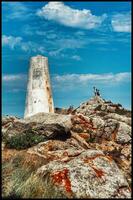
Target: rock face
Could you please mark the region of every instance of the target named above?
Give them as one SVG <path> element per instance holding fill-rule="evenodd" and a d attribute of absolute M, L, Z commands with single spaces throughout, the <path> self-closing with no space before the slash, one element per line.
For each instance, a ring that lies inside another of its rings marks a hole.
<path fill-rule="evenodd" d="M 87 150 L 69 161 L 65 162 L 62 162 L 58 160 L 57 161 L 53 161 L 48 164 L 43 166 L 37 170 L 37 174 L 44 176 L 48 173 L 50 173 L 50 177 L 54 183 L 58 187 L 66 193 L 67 197 L 84 198 L 100 198 L 123 197 L 130 197 L 130 190 L 127 182 L 123 175 L 123 174 L 119 169 L 116 164 L 111 158 L 104 155 L 102 151 L 94 150 Z M 118 192 L 120 189 L 123 194 L 123 195 Z"/>
<path fill-rule="evenodd" d="M 108 100 L 108 102 L 99 97 L 94 97 L 74 110 L 73 114 L 66 115 L 47 113 L 49 114 L 40 113 L 28 118 L 24 120 L 13 117 L 2 118 L 2 124 L 3 142 L 2 146 L 3 150 L 3 163 L 7 161 L 11 162 L 15 156 L 21 157 L 21 161 L 20 165 L 27 167 L 32 166 L 33 170 L 31 174 L 44 180 L 52 184 L 57 194 L 56 197 L 57 199 L 61 193 L 67 198 L 131 198 L 131 113 L 123 108 L 120 104 L 114 104 Z M 19 137 L 24 135 L 22 142 L 28 142 L 21 151 L 21 142 L 19 145 L 20 150 L 16 152 L 15 149 L 7 148 L 7 145 L 20 140 Z M 37 196 L 33 196 L 38 198 L 47 197 L 47 195 L 39 196 L 40 189 L 38 189 Z M 32 141 L 29 140 L 32 139 L 24 136 L 29 133 L 31 138 L 33 133 Z M 26 197 L 24 193 L 22 191 L 22 197 Z M 18 188 L 15 190 L 18 191 L 22 189 Z M 41 136 L 41 140 L 37 137 Z M 15 154 L 10 152 L 15 151 Z M 26 182 L 30 181 L 28 178 Z"/>
<path fill-rule="evenodd" d="M 26 123 L 31 122 L 35 122 L 45 124 L 49 124 L 56 123 L 61 125 L 65 127 L 66 128 L 70 129 L 72 125 L 71 120 L 71 116 L 67 115 L 58 114 L 54 113 L 39 113 L 37 114 L 27 118 L 25 121 Z"/>
<path fill-rule="evenodd" d="M 65 140 L 71 136 L 70 129 L 72 125 L 71 120 L 72 119 L 68 116 L 66 116 L 55 114 L 45 114 L 44 113 L 37 115 L 37 119 L 36 120 L 36 115 L 32 117 L 27 119 L 27 121 L 14 118 L 6 118 L 8 119 L 3 118 L 2 127 L 3 137 L 5 137 L 7 139 L 14 138 L 12 137 L 18 136 L 18 137 L 25 134 L 31 133 L 34 135 L 39 135 L 44 137 L 44 139 L 56 139 Z"/>
<path fill-rule="evenodd" d="M 106 101 L 100 97 L 98 96 L 96 96 L 90 99 L 90 100 L 86 102 L 81 104 L 76 110 L 77 113 L 81 113 L 85 115 L 86 116 L 91 116 L 89 115 L 93 116 L 97 111 L 97 115 L 104 116 L 104 114 L 110 113 L 119 114 L 121 116 L 131 117 L 131 112 L 125 109 L 120 105 L 122 104 L 114 104 L 110 101 Z"/>

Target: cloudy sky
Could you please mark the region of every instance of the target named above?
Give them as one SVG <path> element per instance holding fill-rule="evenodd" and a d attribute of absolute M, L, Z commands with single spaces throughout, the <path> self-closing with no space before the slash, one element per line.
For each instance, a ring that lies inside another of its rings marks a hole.
<path fill-rule="evenodd" d="M 43 2 L 3 2 L 2 5 L 2 109 L 3 115 L 14 115 L 22 117 L 24 113 L 27 78 L 30 57 L 40 54 L 49 57 L 49 66 L 54 102 L 55 107 L 62 107 L 66 108 L 72 105 L 76 107 L 81 103 L 93 96 L 93 91 L 92 87 L 95 86 L 100 89 L 102 97 L 115 103 L 120 103 L 126 108 L 131 109 L 131 2 L 47 2 Z"/>

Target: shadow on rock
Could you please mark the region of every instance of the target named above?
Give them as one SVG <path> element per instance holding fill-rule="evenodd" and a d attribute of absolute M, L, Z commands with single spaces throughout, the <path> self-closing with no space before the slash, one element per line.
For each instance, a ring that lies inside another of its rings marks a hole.
<path fill-rule="evenodd" d="M 36 130 L 38 133 L 39 134 L 45 135 L 46 137 L 46 139 L 52 139 L 65 141 L 67 139 L 71 137 L 71 134 L 69 129 L 67 129 L 64 127 L 58 124 L 44 124 L 36 128 Z"/>

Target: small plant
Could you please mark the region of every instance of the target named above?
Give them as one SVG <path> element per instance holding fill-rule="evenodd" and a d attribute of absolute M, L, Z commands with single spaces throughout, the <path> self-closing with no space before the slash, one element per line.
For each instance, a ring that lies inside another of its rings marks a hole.
<path fill-rule="evenodd" d="M 12 138 L 7 137 L 9 138 L 4 138 L 4 140 L 6 147 L 11 148 L 13 148 L 19 150 L 28 148 L 33 146 L 41 142 L 45 141 L 45 136 L 41 135 L 37 135 L 37 134 L 30 132 L 26 132 L 28 133 L 24 133 L 17 135 L 10 137 Z"/>
<path fill-rule="evenodd" d="M 90 138 L 86 141 L 89 143 L 91 143 L 95 142 L 95 138 Z"/>

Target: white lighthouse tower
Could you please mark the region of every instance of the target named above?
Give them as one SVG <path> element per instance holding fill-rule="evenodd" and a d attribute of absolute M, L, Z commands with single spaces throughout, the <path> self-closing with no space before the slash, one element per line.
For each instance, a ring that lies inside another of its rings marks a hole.
<path fill-rule="evenodd" d="M 49 74 L 48 65 L 48 58 L 40 55 L 36 55 L 38 56 L 32 57 L 31 56 L 29 73 L 28 80 L 27 93 L 26 100 L 26 104 L 25 109 L 24 118 L 26 118 L 38 113 L 42 112 L 47 113 L 51 112 L 52 113 L 54 112 L 54 108 L 52 94 L 51 90 Z"/>

